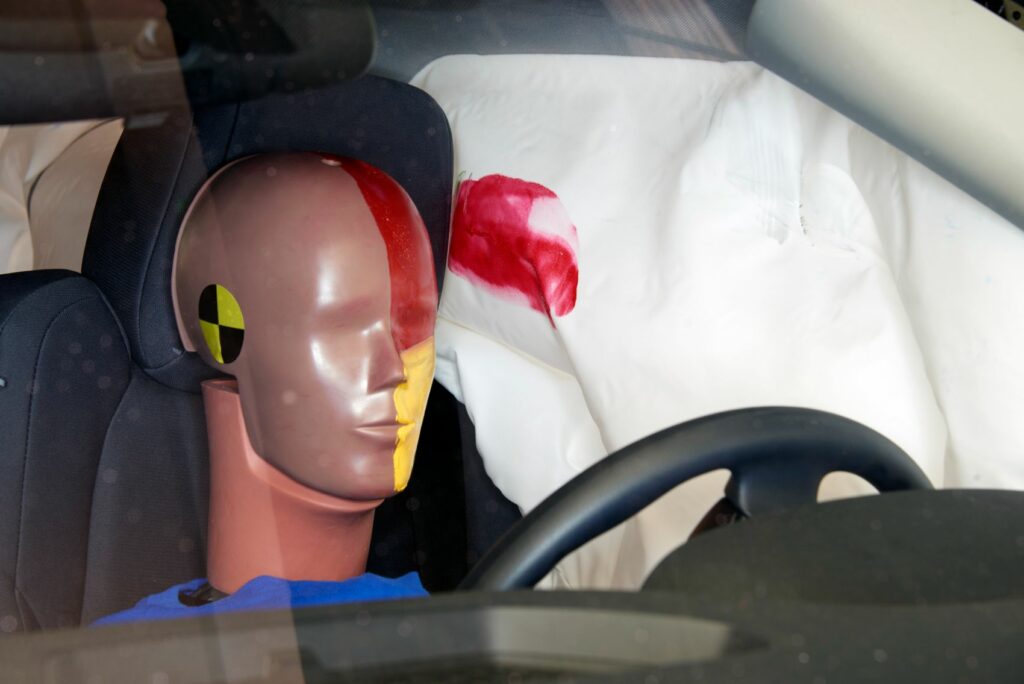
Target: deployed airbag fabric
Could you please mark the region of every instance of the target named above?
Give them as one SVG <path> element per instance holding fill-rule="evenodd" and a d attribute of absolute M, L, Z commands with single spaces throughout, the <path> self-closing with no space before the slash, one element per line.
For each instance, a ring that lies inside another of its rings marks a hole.
<path fill-rule="evenodd" d="M 783 80 L 752 64 L 585 56 L 455 56 L 434 61 L 412 81 L 439 101 L 453 125 L 457 175 L 476 181 L 497 175 L 543 186 L 556 195 L 576 232 L 577 291 L 571 312 L 551 315 L 478 273 L 449 268 L 438 323 L 438 379 L 466 405 L 488 473 L 503 493 L 525 511 L 604 455 L 667 426 L 714 412 L 756 405 L 804 406 L 835 412 L 882 432 L 908 452 L 938 486 L 1024 488 L 1024 355 L 1024 232 L 904 154 Z M 681 542 L 718 497 L 726 475 L 716 472 L 684 486 L 568 559 L 555 572 L 557 585 L 636 587 L 656 561 Z M 866 492 L 864 483 L 839 476 L 825 480 L 825 496 Z M 486 213 L 454 230 L 485 230 Z M 530 215 L 530 229 L 545 234 L 547 223 Z M 550 288 L 538 272 L 537 288 Z"/>

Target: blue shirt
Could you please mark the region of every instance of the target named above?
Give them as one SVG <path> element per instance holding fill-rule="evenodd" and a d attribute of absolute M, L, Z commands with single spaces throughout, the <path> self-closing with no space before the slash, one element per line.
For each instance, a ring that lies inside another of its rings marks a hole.
<path fill-rule="evenodd" d="M 131 608 L 97 620 L 93 625 L 107 625 L 143 621 L 172 619 L 231 612 L 280 609 L 428 596 L 416 572 L 394 579 L 387 578 L 372 574 L 366 574 L 340 582 L 310 581 L 292 581 L 266 576 L 256 577 L 232 594 L 208 604 L 192 607 L 183 605 L 177 596 L 181 590 L 195 590 L 207 580 L 196 579 L 144 598 Z"/>

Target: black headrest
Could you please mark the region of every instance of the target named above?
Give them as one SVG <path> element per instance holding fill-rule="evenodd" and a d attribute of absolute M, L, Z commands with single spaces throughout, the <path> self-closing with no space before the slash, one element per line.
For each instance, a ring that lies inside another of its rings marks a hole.
<path fill-rule="evenodd" d="M 236 158 L 268 151 L 320 151 L 362 159 L 392 175 L 409 193 L 430 232 L 439 287 L 444 276 L 453 183 L 452 141 L 447 119 L 438 105 L 425 93 L 409 85 L 377 77 L 367 76 L 320 90 L 300 94 L 276 95 L 244 103 L 209 108 L 191 116 L 187 111 L 172 113 L 156 125 L 133 127 L 130 121 L 114 154 L 100 190 L 81 270 L 102 289 L 123 324 L 135 363 L 160 382 L 183 390 L 198 391 L 198 381 L 216 374 L 193 354 L 184 353 L 176 326 L 171 297 L 172 260 L 179 226 L 194 195 L 211 172 Z"/>

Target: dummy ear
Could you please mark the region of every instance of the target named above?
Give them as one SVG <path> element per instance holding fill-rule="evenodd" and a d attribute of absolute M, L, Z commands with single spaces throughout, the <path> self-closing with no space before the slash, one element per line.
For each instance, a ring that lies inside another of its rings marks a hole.
<path fill-rule="evenodd" d="M 193 198 L 181 222 L 176 241 L 172 266 L 171 293 L 178 333 L 184 350 L 190 352 L 197 352 L 205 342 L 201 337 L 202 331 L 197 319 L 198 301 L 179 301 L 179 261 L 182 238 L 198 199 L 204 195 L 210 185 L 224 172 L 238 163 L 248 158 L 248 155 L 226 164 L 215 171 L 202 185 Z M 185 321 L 197 321 L 191 328 Z"/>

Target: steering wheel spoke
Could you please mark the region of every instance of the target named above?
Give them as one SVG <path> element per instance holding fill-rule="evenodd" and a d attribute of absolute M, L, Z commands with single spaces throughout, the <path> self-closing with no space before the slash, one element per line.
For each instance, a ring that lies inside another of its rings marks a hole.
<path fill-rule="evenodd" d="M 725 492 L 726 497 L 744 516 L 749 517 L 815 502 L 821 481 L 831 471 L 823 467 L 815 468 L 814 463 L 808 460 L 798 461 L 798 467 L 789 467 L 786 459 L 768 458 L 762 461 L 748 463 L 733 468 Z"/>

